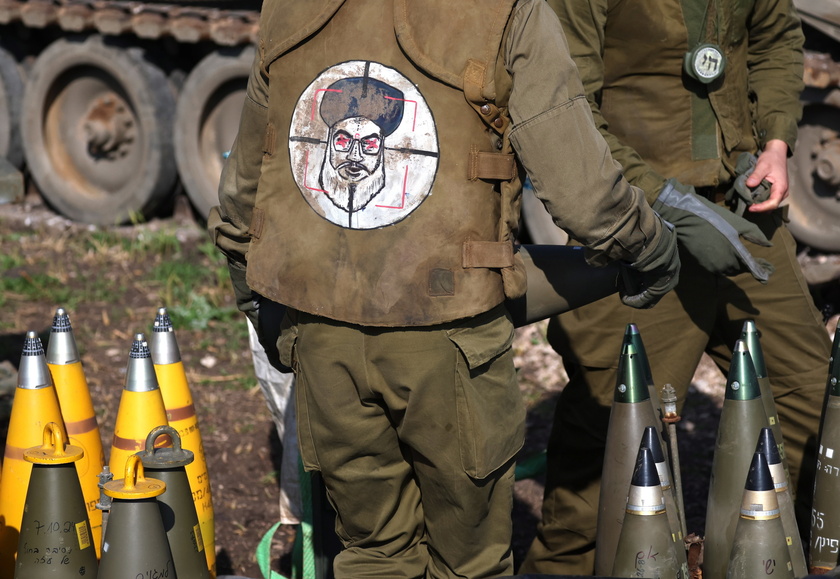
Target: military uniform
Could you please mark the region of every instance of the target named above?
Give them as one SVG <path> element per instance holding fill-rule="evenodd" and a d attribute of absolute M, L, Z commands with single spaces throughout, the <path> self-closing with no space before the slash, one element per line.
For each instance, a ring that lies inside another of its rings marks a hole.
<path fill-rule="evenodd" d="M 801 112 L 798 96 L 802 88 L 802 34 L 794 7 L 789 0 L 638 0 L 556 0 L 553 7 L 559 14 L 597 123 L 630 182 L 643 189 L 652 204 L 668 178 L 675 178 L 718 202 L 731 183 L 739 152 L 755 152 L 771 139 L 783 140 L 792 149 Z M 529 572 L 590 575 L 593 571 L 600 473 L 621 342 L 626 323 L 635 323 L 641 332 L 657 386 L 672 383 L 682 400 L 704 350 L 725 373 L 745 319 L 755 319 L 774 393 L 794 489 L 801 471 L 807 446 L 815 444 L 830 345 L 822 320 L 812 301 L 796 259 L 795 243 L 784 224 L 784 209 L 766 213 L 745 213 L 745 218 L 757 225 L 773 244 L 771 248 L 747 244 L 753 255 L 771 262 L 776 271 L 765 286 L 746 273 L 727 278 L 708 272 L 682 249 L 680 284 L 651 311 L 631 311 L 608 298 L 561 316 L 549 325 L 549 341 L 563 358 L 570 380 L 558 401 L 548 452 L 548 469 L 541 523 L 522 570 Z M 726 60 L 722 77 L 705 85 L 684 73 L 683 58 L 695 43 L 709 42 L 721 47 Z M 802 479 L 800 499 L 810 494 L 810 481 Z"/>
<path fill-rule="evenodd" d="M 268 298 L 289 307 L 278 343 L 281 362 L 295 369 L 299 444 L 305 468 L 319 471 L 338 515 L 336 529 L 345 547 L 334 563 L 338 577 L 486 577 L 510 574 L 513 458 L 523 442 L 524 416 L 512 360 L 513 327 L 502 302 L 525 292 L 522 262 L 514 245 L 523 165 L 559 223 L 582 239 L 594 264 L 618 258 L 644 271 L 644 263 L 676 263 L 668 230 L 646 204 L 642 192 L 627 185 L 595 127 L 557 20 L 540 0 L 431 1 L 267 1 L 263 4 L 259 50 L 249 82 L 239 133 L 222 176 L 219 207 L 210 213 L 209 228 L 218 247 L 227 255 L 240 308 L 252 317 L 260 299 Z"/>

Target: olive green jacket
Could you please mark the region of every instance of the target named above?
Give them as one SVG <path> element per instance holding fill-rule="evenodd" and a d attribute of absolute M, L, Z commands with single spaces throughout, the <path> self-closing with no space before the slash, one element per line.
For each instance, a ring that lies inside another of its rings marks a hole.
<path fill-rule="evenodd" d="M 716 186 L 731 180 L 735 160 L 741 151 L 757 152 L 768 140 L 781 139 L 792 150 L 801 113 L 799 95 L 802 89 L 802 30 L 792 0 L 548 0 L 560 17 L 598 128 L 607 140 L 614 158 L 622 164 L 627 180 L 643 189 L 649 202 L 653 203 L 666 178 L 674 177 L 691 186 Z M 727 60 L 723 76 L 705 86 L 683 72 L 683 55 L 698 42 L 712 42 L 720 46 Z M 686 27 L 685 19 L 704 26 Z"/>

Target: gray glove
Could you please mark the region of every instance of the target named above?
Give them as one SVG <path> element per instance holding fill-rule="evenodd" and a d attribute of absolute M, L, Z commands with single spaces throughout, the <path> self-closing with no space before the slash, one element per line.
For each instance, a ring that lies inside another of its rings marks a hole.
<path fill-rule="evenodd" d="M 740 237 L 758 245 L 767 246 L 772 245 L 757 226 L 728 210 L 696 194 L 693 187 L 684 185 L 673 179 L 669 178 L 652 207 L 662 218 L 675 226 L 679 244 L 695 258 L 703 268 L 713 273 L 730 276 L 749 271 L 759 282 L 766 283 L 775 268 L 766 260 L 754 258 L 745 245 L 741 242 Z"/>
<path fill-rule="evenodd" d="M 725 195 L 725 201 L 737 215 L 742 216 L 746 208 L 753 204 L 762 202 L 768 199 L 770 195 L 771 183 L 764 178 L 755 188 L 747 188 L 746 181 L 754 170 L 757 162 L 757 157 L 751 153 L 745 152 L 739 155 L 735 169 L 736 179 L 732 186 Z"/>
<path fill-rule="evenodd" d="M 624 304 L 637 309 L 647 309 L 653 307 L 665 294 L 676 286 L 679 280 L 680 259 L 677 249 L 677 236 L 669 224 L 664 223 L 657 245 L 642 259 L 630 265 L 623 264 L 618 282 L 620 298 Z"/>

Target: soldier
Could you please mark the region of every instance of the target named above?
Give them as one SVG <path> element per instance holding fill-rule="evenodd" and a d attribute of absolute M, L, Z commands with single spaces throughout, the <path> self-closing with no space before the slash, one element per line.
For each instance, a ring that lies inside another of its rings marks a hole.
<path fill-rule="evenodd" d="M 812 301 L 796 259 L 795 243 L 785 225 L 785 210 L 779 206 L 788 193 L 787 158 L 794 144 L 801 107 L 803 34 L 791 0 L 551 0 L 563 26 L 597 124 L 630 183 L 642 188 L 650 205 L 677 228 L 682 266 L 680 285 L 651 312 L 630 311 L 608 298 L 561 316 L 550 324 L 549 340 L 563 358 L 570 380 L 558 401 L 548 452 L 548 469 L 541 524 L 522 571 L 558 574 L 592 574 L 600 474 L 622 331 L 629 321 L 641 330 L 656 385 L 673 384 L 682 400 L 704 350 L 725 373 L 745 320 L 753 318 L 762 334 L 762 346 L 784 437 L 792 484 L 800 483 L 799 502 L 810 494 L 811 483 L 802 477 L 806 446 L 816 438 L 830 343 L 821 318 Z M 732 191 L 741 152 L 759 155 L 747 183 Z M 769 197 L 746 208 L 762 181 L 769 183 Z M 717 242 L 740 234 L 751 241 L 752 256 L 741 243 L 729 246 Z M 727 191 L 736 208 L 744 211 L 742 218 L 724 206 Z"/>
<path fill-rule="evenodd" d="M 676 283 L 679 266 L 674 235 L 622 176 L 594 125 L 558 21 L 542 0 L 316 1 L 266 0 L 263 4 L 258 54 L 250 77 L 238 136 L 221 177 L 219 206 L 210 213 L 209 228 L 217 246 L 227 255 L 239 307 L 258 325 L 267 300 L 287 306 L 277 344 L 281 362 L 295 370 L 299 445 L 305 469 L 320 471 L 337 516 L 336 530 L 344 546 L 334 563 L 336 577 L 490 577 L 512 573 L 511 518 L 514 456 L 523 443 L 524 415 L 512 360 L 513 328 L 503 300 L 525 292 L 522 263 L 513 242 L 519 217 L 520 182 L 523 165 L 558 224 L 583 240 L 591 263 L 624 262 L 621 296 L 634 307 L 650 307 Z"/>

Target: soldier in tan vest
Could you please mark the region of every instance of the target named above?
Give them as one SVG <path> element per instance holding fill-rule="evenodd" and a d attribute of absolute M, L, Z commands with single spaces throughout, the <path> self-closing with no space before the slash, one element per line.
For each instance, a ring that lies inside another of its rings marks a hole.
<path fill-rule="evenodd" d="M 682 404 L 698 362 L 705 351 L 726 374 L 745 319 L 756 323 L 784 437 L 790 476 L 800 504 L 809 502 L 812 484 L 806 470 L 813 469 L 814 450 L 831 343 L 796 260 L 796 245 L 785 225 L 785 210 L 779 206 L 788 193 L 787 157 L 794 145 L 801 108 L 803 34 L 791 0 L 549 0 L 561 20 L 597 125 L 628 180 L 645 191 L 646 200 L 677 229 L 682 266 L 679 286 L 650 311 L 631 311 L 608 298 L 563 315 L 549 325 L 549 340 L 562 357 L 570 379 L 558 401 L 548 449 L 548 468 L 541 524 L 521 571 L 557 574 L 591 574 L 593 570 L 601 466 L 623 332 L 627 323 L 635 323 L 642 335 L 656 385 L 673 384 Z M 722 234 L 697 217 L 703 213 L 728 221 L 731 235 L 752 241 L 733 253 L 717 251 L 712 242 Z M 726 205 L 742 152 L 759 155 L 745 187 L 731 193 L 732 207 Z M 764 188 L 766 200 L 748 198 Z M 810 515 L 807 504 L 799 515 Z"/>
<path fill-rule="evenodd" d="M 677 282 L 679 266 L 674 235 L 644 201 L 642 193 L 625 182 L 594 125 L 558 21 L 542 0 L 356 0 L 267 0 L 263 3 L 259 49 L 249 82 L 239 133 L 221 178 L 220 205 L 210 213 L 209 228 L 217 247 L 227 255 L 239 307 L 259 325 L 259 303 L 268 300 L 287 306 L 278 343 L 281 362 L 295 370 L 299 446 L 305 468 L 320 471 L 331 503 L 337 511 L 336 530 L 344 546 L 334 563 L 336 577 L 494 577 L 512 573 L 511 520 L 514 457 L 524 441 L 524 413 L 513 364 L 513 328 L 503 300 L 523 295 L 526 281 L 515 240 L 519 215 L 520 183 L 526 169 L 557 224 L 581 239 L 593 265 L 618 260 L 625 264 L 621 299 L 635 307 L 650 307 Z"/>

